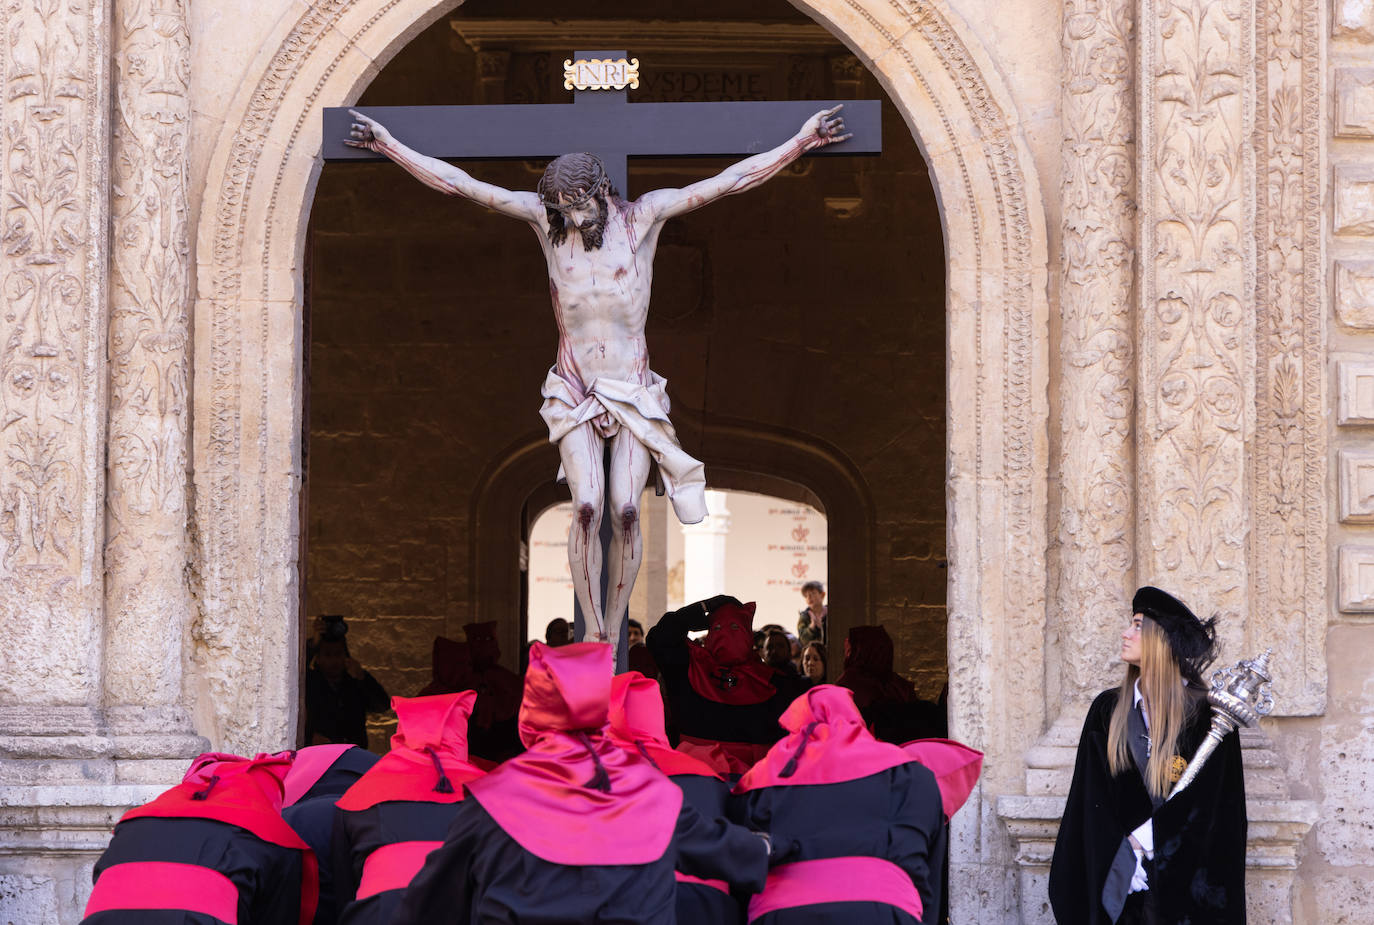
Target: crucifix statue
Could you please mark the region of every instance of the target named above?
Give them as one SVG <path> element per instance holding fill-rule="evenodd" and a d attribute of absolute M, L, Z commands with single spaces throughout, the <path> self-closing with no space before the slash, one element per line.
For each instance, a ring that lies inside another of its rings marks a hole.
<path fill-rule="evenodd" d="M 528 224 L 535 231 L 546 261 L 552 305 L 559 335 L 556 359 L 543 384 L 541 413 L 558 448 L 575 509 L 567 547 L 576 600 L 583 617 L 582 637 L 617 643 L 642 555 L 639 502 L 654 461 L 680 522 L 697 523 L 706 516 L 704 466 L 681 448 L 670 420 L 665 380 L 650 369 L 645 333 L 656 246 L 664 223 L 719 198 L 757 187 L 807 152 L 850 139 L 834 101 L 808 117 L 789 139 L 728 167 L 715 176 L 678 189 L 655 189 L 631 201 L 622 197 L 626 157 L 654 133 L 651 128 L 617 139 L 615 134 L 635 117 L 662 124 L 679 132 L 700 123 L 683 112 L 690 107 L 716 107 L 717 117 L 752 123 L 749 130 L 757 133 L 763 107 L 807 104 L 635 104 L 586 106 L 581 90 L 573 106 L 443 107 L 447 109 L 485 111 L 497 125 L 483 154 L 500 156 L 529 143 L 529 117 L 535 109 L 569 125 L 568 136 L 587 138 L 587 123 L 603 125 L 595 147 L 609 154 L 565 153 L 549 163 L 534 192 L 512 191 L 480 181 L 455 165 L 409 148 L 376 118 L 352 109 L 345 145 L 388 157 L 432 189 L 468 199 Z M 699 130 L 705 154 L 738 142 Z M 876 104 L 861 100 L 864 126 L 877 125 Z M 604 547 L 599 537 L 603 516 L 611 522 L 610 540 Z M 337 110 L 326 111 L 326 128 L 340 125 Z M 651 149 L 647 153 L 697 153 L 693 150 Z M 467 135 L 483 136 L 488 128 L 473 126 Z M 455 152 L 440 144 L 440 155 L 454 157 Z"/>

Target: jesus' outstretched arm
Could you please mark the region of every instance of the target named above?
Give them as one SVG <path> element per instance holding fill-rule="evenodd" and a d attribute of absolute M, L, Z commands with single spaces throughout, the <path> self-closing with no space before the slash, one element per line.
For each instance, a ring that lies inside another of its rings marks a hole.
<path fill-rule="evenodd" d="M 346 144 L 384 155 L 401 166 L 427 186 L 446 194 L 464 197 L 506 215 L 538 224 L 543 218 L 545 211 L 535 193 L 511 191 L 476 179 L 459 168 L 444 161 L 421 154 L 401 143 L 380 123 L 354 110 L 349 110 L 354 119 Z"/>
<path fill-rule="evenodd" d="M 844 131 L 843 119 L 838 115 L 841 105 L 814 114 L 792 138 L 775 148 L 738 162 L 715 176 L 679 189 L 660 189 L 647 193 L 636 202 L 636 208 L 657 223 L 690 212 L 718 198 L 751 189 L 763 183 L 808 151 L 845 140 L 852 136 Z"/>

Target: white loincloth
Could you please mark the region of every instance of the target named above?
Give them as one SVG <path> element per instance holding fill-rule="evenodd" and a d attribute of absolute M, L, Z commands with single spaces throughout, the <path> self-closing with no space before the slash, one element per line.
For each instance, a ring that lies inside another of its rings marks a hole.
<path fill-rule="evenodd" d="M 584 397 L 552 367 L 541 389 L 544 400 L 540 413 L 549 428 L 551 442 L 557 444 L 572 430 L 585 423 L 591 423 L 603 437 L 612 437 L 619 427 L 624 427 L 646 448 L 659 468 L 666 492 L 681 524 L 700 523 L 706 516 L 704 464 L 682 451 L 668 416 L 669 404 L 664 378 L 650 371 L 651 381 L 648 386 L 604 377 L 593 380 Z M 560 465 L 558 481 L 566 480 Z"/>

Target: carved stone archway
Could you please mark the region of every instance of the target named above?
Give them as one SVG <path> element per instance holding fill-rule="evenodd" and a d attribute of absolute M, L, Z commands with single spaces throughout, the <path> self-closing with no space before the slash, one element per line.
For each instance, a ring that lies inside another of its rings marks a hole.
<path fill-rule="evenodd" d="M 957 816 L 952 845 L 953 876 L 1000 884 L 1006 878 L 1002 830 L 982 832 L 987 797 L 1020 789 L 1024 751 L 1043 727 L 1045 593 L 1048 323 L 1046 230 L 1039 184 L 1012 98 L 992 60 L 946 0 L 894 4 L 843 0 L 794 0 L 794 4 L 845 42 L 876 76 L 905 119 L 928 162 L 945 229 L 948 351 L 948 499 L 950 709 L 953 733 L 987 752 L 989 769 L 971 808 Z M 301 407 L 301 274 L 308 209 L 320 171 L 321 107 L 355 101 L 385 62 L 419 32 L 458 5 L 457 0 L 318 0 L 268 41 L 228 113 L 211 159 L 197 233 L 199 294 L 195 314 L 194 456 L 200 613 L 194 628 L 197 722 L 222 748 L 255 750 L 293 738 L 295 703 Z M 1000 909 L 1003 897 L 958 891 L 955 914 L 978 919 L 973 902 Z"/>

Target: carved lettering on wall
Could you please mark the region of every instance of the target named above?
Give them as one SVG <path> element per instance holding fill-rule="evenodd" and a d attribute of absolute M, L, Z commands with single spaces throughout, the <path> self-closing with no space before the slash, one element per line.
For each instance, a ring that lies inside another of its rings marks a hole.
<path fill-rule="evenodd" d="M 1132 451 L 1134 396 L 1133 278 L 1135 266 L 1135 114 L 1132 64 L 1135 0 L 1067 1 L 1064 7 L 1063 58 L 1066 78 L 1063 89 L 1062 196 L 1060 439 L 1056 459 L 1061 481 L 1055 612 L 1063 616 L 1059 652 L 1063 660 L 1064 700 L 1077 708 L 1084 695 L 1110 685 L 1117 626 L 1104 615 L 1127 613 L 1134 566 L 1134 520 Z"/>
<path fill-rule="evenodd" d="M 1141 70 L 1152 83 L 1142 94 L 1142 205 L 1148 218 L 1142 225 L 1141 361 L 1143 409 L 1141 442 L 1142 580 L 1176 589 L 1202 614 L 1219 614 L 1228 652 L 1241 645 L 1247 586 L 1246 427 L 1252 392 L 1246 374 L 1253 319 L 1249 306 L 1253 271 L 1250 265 L 1243 151 L 1251 138 L 1246 109 L 1246 76 L 1252 68 L 1247 36 L 1253 36 L 1252 6 L 1240 0 L 1145 0 L 1139 13 L 1142 26 Z"/>
<path fill-rule="evenodd" d="M 1358 329 L 1374 329 L 1374 261 L 1336 261 L 1334 266 L 1335 272 L 1335 303 L 1337 318 L 1343 325 Z"/>
<path fill-rule="evenodd" d="M 118 0 L 114 24 L 116 92 L 113 126 L 111 296 L 109 339 L 109 437 L 106 518 L 107 615 L 115 632 L 107 637 L 108 687 L 116 704 L 176 703 L 180 696 L 181 628 L 190 614 L 184 576 L 189 551 L 186 530 L 189 351 L 189 244 L 186 170 L 189 141 L 189 39 L 183 3 L 165 0 L 155 9 L 144 0 Z"/>
<path fill-rule="evenodd" d="M 1346 235 L 1374 235 L 1374 166 L 1338 165 L 1335 169 L 1335 233 Z"/>
<path fill-rule="evenodd" d="M 1337 68 L 1336 73 L 1336 92 L 1335 133 L 1338 137 L 1361 138 L 1374 138 L 1374 68 Z"/>
<path fill-rule="evenodd" d="M 1374 613 L 1374 546 L 1354 545 L 1343 545 L 1339 551 L 1338 588 L 1338 607 L 1342 612 L 1355 613 Z"/>
<path fill-rule="evenodd" d="M 1257 34 L 1260 44 L 1254 57 L 1258 169 L 1254 236 L 1256 240 L 1255 321 L 1255 414 L 1250 577 L 1253 601 L 1246 616 L 1246 645 L 1252 649 L 1286 639 L 1285 691 L 1281 711 L 1304 716 L 1323 710 L 1326 683 L 1325 644 L 1328 602 L 1327 556 L 1325 322 L 1322 253 L 1322 63 L 1319 0 L 1263 0 Z"/>
<path fill-rule="evenodd" d="M 1374 363 L 1354 362 L 1340 362 L 1337 368 L 1338 390 L 1337 423 L 1342 426 L 1361 426 L 1374 425 Z"/>

